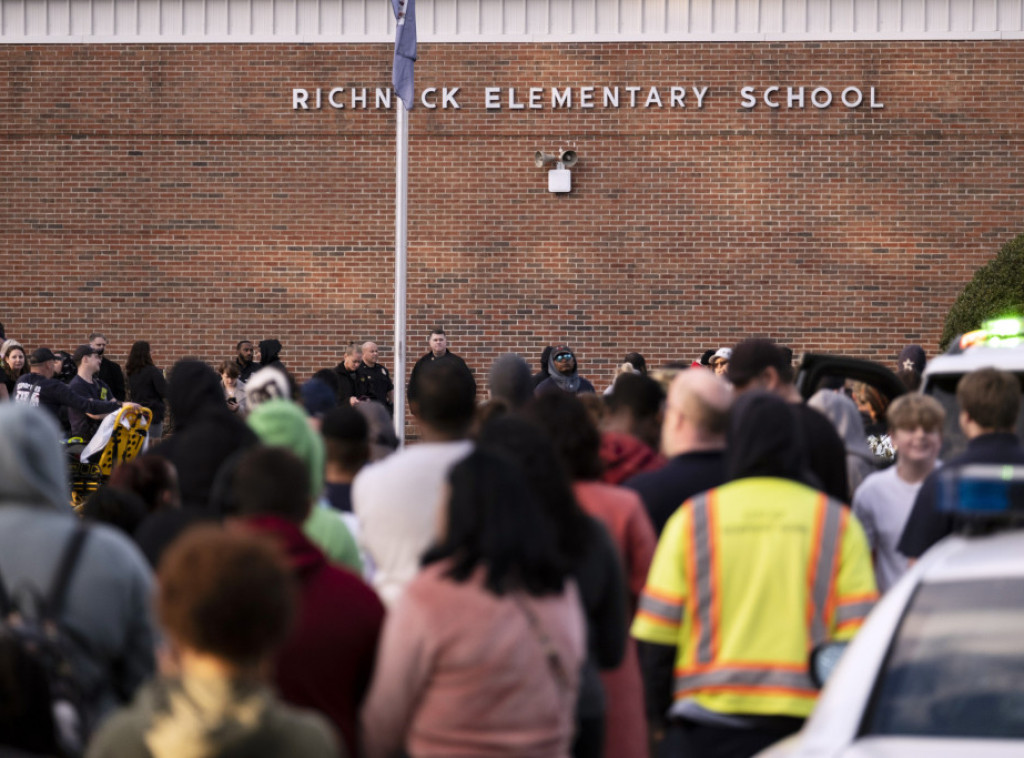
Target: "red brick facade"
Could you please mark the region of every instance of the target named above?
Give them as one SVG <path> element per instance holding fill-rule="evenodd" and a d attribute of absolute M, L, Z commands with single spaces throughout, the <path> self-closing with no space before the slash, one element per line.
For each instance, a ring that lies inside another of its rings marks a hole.
<path fill-rule="evenodd" d="M 796 350 L 841 351 L 892 363 L 902 345 L 917 341 L 934 353 L 946 310 L 973 271 L 1022 230 L 1024 133 L 1020 123 L 1024 45 L 1008 41 L 955 43 L 624 43 L 553 45 L 421 44 L 416 89 L 458 87 L 459 110 L 417 108 L 411 115 L 409 230 L 409 361 L 423 352 L 430 325 L 444 324 L 453 348 L 484 376 L 492 358 L 508 350 L 535 358 L 550 341 L 568 341 L 578 349 L 582 372 L 603 388 L 625 351 L 640 349 L 654 366 L 752 335 L 774 336 Z M 385 363 L 392 366 L 395 111 L 374 108 L 374 88 L 390 84 L 390 46 L 267 45 L 0 46 L 0 148 L 4 160 L 0 239 L 6 295 L 0 319 L 25 344 L 69 348 L 100 327 L 122 361 L 133 339 L 149 339 L 159 366 L 190 353 L 211 360 L 229 356 L 238 337 L 282 339 L 284 360 L 303 380 L 317 367 L 335 364 L 348 340 L 377 339 Z M 577 149 L 571 195 L 548 194 L 546 172 L 533 167 L 534 150 Z M 369 88 L 367 109 L 325 107 L 330 87 Z M 781 108 L 744 107 L 740 88 L 781 85 Z M 292 89 L 322 87 L 323 110 L 292 110 Z M 508 109 L 508 87 L 526 102 L 529 87 L 542 87 L 541 109 Z M 573 108 L 551 108 L 551 87 L 573 87 Z M 838 101 L 846 86 L 861 88 L 866 102 L 851 110 Z M 786 86 L 805 87 L 805 108 L 786 108 Z M 809 97 L 819 85 L 833 91 L 832 107 L 818 110 Z M 485 109 L 485 87 L 500 87 L 501 109 Z M 686 108 L 670 107 L 670 87 L 687 87 Z M 620 107 L 603 107 L 603 88 L 620 87 Z M 595 86 L 594 109 L 580 108 L 580 87 Z M 708 87 L 701 110 L 690 87 Z M 868 107 L 871 87 L 884 108 Z M 641 88 L 631 108 L 627 86 Z M 656 86 L 663 106 L 647 101 Z"/>

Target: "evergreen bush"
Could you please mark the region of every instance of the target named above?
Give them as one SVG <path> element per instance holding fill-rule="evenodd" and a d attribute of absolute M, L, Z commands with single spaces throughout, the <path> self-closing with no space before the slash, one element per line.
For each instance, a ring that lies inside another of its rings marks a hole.
<path fill-rule="evenodd" d="M 1024 315 L 1024 234 L 1004 244 L 993 260 L 978 270 L 954 302 L 946 318 L 939 347 L 944 351 L 955 336 L 981 327 L 986 320 L 1009 315 Z"/>

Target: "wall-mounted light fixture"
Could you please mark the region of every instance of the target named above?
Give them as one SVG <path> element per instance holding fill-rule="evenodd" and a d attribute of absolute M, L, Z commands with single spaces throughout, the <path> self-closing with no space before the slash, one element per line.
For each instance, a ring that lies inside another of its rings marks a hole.
<path fill-rule="evenodd" d="M 572 150 L 560 150 L 558 154 L 550 154 L 539 151 L 534 152 L 535 167 L 542 168 L 549 163 L 555 163 L 556 167 L 548 171 L 548 190 L 552 193 L 567 193 L 571 191 L 571 172 L 568 170 L 578 162 L 578 157 L 576 152 Z"/>

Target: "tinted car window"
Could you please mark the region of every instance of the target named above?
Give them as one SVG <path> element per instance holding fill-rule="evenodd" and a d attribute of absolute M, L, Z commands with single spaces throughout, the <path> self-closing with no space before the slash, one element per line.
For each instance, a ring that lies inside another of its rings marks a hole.
<path fill-rule="evenodd" d="M 1024 580 L 1016 579 L 971 581 L 922 585 L 909 606 L 880 677 L 863 729 L 866 734 L 986 738 L 1024 738 L 1024 613 Z"/>

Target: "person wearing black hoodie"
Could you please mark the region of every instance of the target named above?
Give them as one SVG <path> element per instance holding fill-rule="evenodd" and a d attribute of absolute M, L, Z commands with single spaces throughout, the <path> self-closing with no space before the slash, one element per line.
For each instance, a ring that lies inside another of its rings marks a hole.
<path fill-rule="evenodd" d="M 248 426 L 231 412 L 226 405 L 220 380 L 215 371 L 205 363 L 192 359 L 177 361 L 171 370 L 168 391 L 168 401 L 175 424 L 175 433 L 155 448 L 154 452 L 174 464 L 178 472 L 182 504 L 184 508 L 208 509 L 210 492 L 221 465 L 236 451 L 257 444 L 257 437 Z"/>
<path fill-rule="evenodd" d="M 267 339 L 259 342 L 259 368 L 270 366 L 274 366 L 287 374 L 287 370 L 285 365 L 279 358 L 282 349 L 282 345 L 280 341 L 276 339 Z"/>

